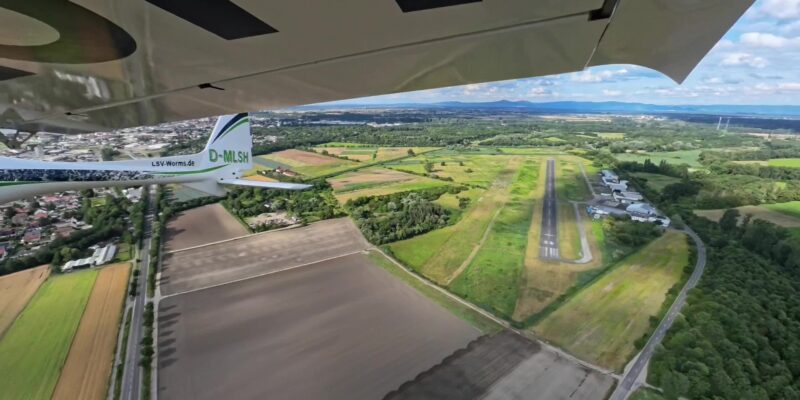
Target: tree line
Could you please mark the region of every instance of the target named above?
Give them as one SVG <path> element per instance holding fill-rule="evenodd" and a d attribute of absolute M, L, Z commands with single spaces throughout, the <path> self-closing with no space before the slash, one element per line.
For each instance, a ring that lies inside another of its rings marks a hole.
<path fill-rule="evenodd" d="M 686 213 L 685 217 L 707 244 L 709 255 L 706 271 L 698 286 L 689 293 L 686 306 L 675 322 L 650 364 L 649 382 L 662 388 L 667 399 L 687 398 L 698 399 L 800 399 L 800 238 L 794 237 L 786 229 L 761 220 L 751 221 L 748 216 L 740 216 L 737 210 L 727 210 L 718 224 Z"/>

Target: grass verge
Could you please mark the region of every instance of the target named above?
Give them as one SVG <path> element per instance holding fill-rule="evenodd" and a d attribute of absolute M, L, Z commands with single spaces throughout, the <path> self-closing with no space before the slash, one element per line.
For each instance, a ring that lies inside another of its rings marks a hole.
<path fill-rule="evenodd" d="M 451 298 L 437 289 L 430 286 L 421 281 L 410 272 L 397 265 L 377 251 L 369 251 L 369 259 L 374 263 L 387 271 L 397 278 L 420 292 L 428 298 L 446 309 L 450 312 L 478 329 L 486 334 L 498 332 L 503 329 L 500 325 L 476 311 L 466 306 Z"/>

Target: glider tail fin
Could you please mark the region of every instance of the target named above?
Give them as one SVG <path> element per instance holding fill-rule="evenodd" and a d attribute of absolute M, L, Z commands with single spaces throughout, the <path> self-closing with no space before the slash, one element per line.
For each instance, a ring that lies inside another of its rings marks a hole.
<path fill-rule="evenodd" d="M 211 134 L 205 148 L 202 153 L 205 163 L 212 167 L 221 165 L 237 167 L 235 169 L 239 171 L 246 171 L 252 168 L 252 140 L 250 124 L 250 117 L 246 112 L 234 115 L 228 115 L 219 117 Z"/>

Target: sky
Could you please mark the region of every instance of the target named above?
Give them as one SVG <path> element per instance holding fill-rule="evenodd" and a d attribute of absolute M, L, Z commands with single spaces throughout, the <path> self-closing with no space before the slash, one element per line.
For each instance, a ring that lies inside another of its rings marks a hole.
<path fill-rule="evenodd" d="M 616 65 L 595 67 L 579 72 L 536 78 L 477 84 L 350 100 L 341 103 L 360 104 L 376 104 L 414 102 L 425 103 L 456 100 L 470 102 L 505 100 L 525 100 L 535 102 L 564 101 L 617 101 L 659 104 L 719 104 L 800 105 L 800 0 L 758 0 L 707 55 L 683 84 L 679 85 L 656 71 L 632 65 Z"/>

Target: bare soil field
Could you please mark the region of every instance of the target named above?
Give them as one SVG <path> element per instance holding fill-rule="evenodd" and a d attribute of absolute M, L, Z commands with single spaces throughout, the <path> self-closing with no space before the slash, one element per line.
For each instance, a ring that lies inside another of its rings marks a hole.
<path fill-rule="evenodd" d="M 549 399 L 547 400 L 602 400 L 608 397 L 614 385 L 614 379 L 610 376 L 602 374 L 579 365 L 551 351 L 540 351 L 518 365 L 514 370 L 497 382 L 482 399 L 489 400 L 528 400 Z"/>
<path fill-rule="evenodd" d="M 334 190 L 346 190 L 353 186 L 376 183 L 385 183 L 414 180 L 417 176 L 389 169 L 377 168 L 370 168 L 362 170 L 348 173 L 329 179 L 328 180 Z"/>
<path fill-rule="evenodd" d="M 288 160 L 300 164 L 316 166 L 330 164 L 337 162 L 337 159 L 312 152 L 301 151 L 301 150 L 290 149 L 270 154 L 271 157 Z"/>
<path fill-rule="evenodd" d="M 111 371 L 123 304 L 125 298 L 130 268 L 130 264 L 122 263 L 103 268 L 99 272 L 73 341 L 65 364 L 55 389 L 52 400 L 70 400 L 74 399 L 91 400 L 105 400 Z"/>
<path fill-rule="evenodd" d="M 604 398 L 614 383 L 611 377 L 589 370 L 566 359 L 551 351 L 542 349 L 540 345 L 510 331 L 505 331 L 495 335 L 482 337 L 448 357 L 441 363 L 421 374 L 384 398 L 388 400 L 437 400 L 488 399 L 497 400 L 520 399 L 564 399 L 599 400 Z"/>
<path fill-rule="evenodd" d="M 276 399 L 379 399 L 477 338 L 480 332 L 369 261 L 366 255 L 359 253 L 281 272 L 166 298 L 160 302 L 158 347 L 159 400 L 224 399 L 229 400 L 263 398 Z"/>
<path fill-rule="evenodd" d="M 349 218 L 342 218 L 318 222 L 305 227 L 273 232 L 266 232 L 219 244 L 215 244 L 194 249 L 165 254 L 160 282 L 162 294 L 168 295 L 230 282 L 289 267 L 311 263 L 366 249 L 370 246 Z"/>
<path fill-rule="evenodd" d="M 49 276 L 50 271 L 49 266 L 46 265 L 31 269 L 26 270 L 0 277 L 0 337 L 2 337 L 7 328 L 11 326 L 19 314 L 23 310 L 30 299 L 39 287 Z"/>
<path fill-rule="evenodd" d="M 211 204 L 189 210 L 180 213 L 167 224 L 164 249 L 168 252 L 191 247 L 224 240 L 246 235 L 250 232 L 220 204 Z"/>

